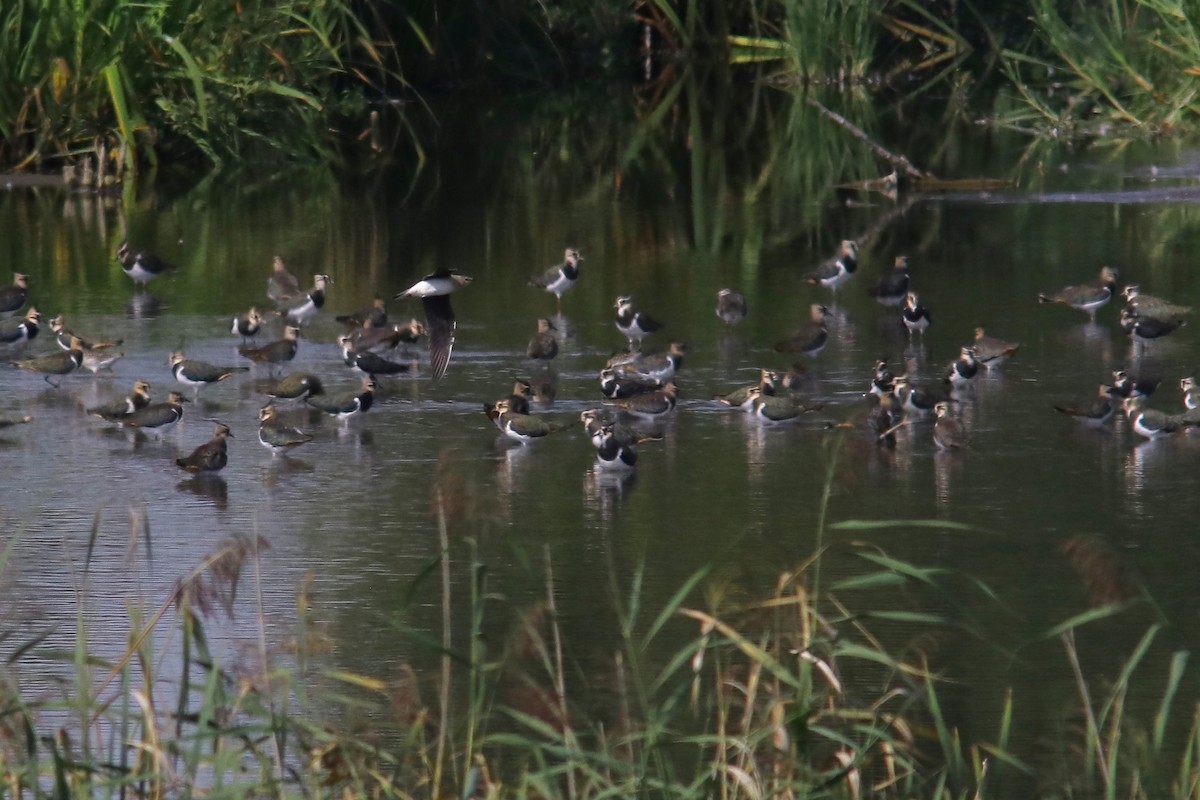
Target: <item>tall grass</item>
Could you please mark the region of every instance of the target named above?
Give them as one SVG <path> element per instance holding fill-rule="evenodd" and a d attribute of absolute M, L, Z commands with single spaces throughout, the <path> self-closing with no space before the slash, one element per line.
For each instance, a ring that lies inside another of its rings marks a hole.
<path fill-rule="evenodd" d="M 6 45 L 0 49 L 0 72 L 7 77 L 0 87 L 0 161 L 28 164 L 90 152 L 102 157 L 101 171 L 115 158 L 114 169 L 199 153 L 213 164 L 263 157 L 316 160 L 332 158 L 338 143 L 366 129 L 365 89 L 387 77 L 398 78 L 394 54 L 367 29 L 356 5 L 344 0 L 292 0 L 282 3 L 254 0 L 237 3 L 170 2 L 149 3 L 115 0 L 75 3 L 52 0 L 12 0 L 0 9 L 0 28 Z M 342 124 L 350 127 L 337 137 L 331 131 Z"/>

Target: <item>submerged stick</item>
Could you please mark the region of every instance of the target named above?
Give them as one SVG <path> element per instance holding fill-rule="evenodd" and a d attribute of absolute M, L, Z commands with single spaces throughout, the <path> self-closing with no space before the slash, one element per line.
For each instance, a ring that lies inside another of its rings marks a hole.
<path fill-rule="evenodd" d="M 873 140 L 861 129 L 842 116 L 829 109 L 810 96 L 806 101 L 824 115 L 847 130 L 855 137 L 867 144 L 877 155 L 891 163 L 904 172 L 907 176 L 920 179 L 928 177 L 926 173 L 913 166 L 905 156 L 893 153 Z"/>

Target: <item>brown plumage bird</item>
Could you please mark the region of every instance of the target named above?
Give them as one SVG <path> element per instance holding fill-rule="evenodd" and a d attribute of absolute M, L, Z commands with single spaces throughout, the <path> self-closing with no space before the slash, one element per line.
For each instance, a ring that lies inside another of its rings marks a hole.
<path fill-rule="evenodd" d="M 198 447 L 186 458 L 177 458 L 175 462 L 179 467 L 193 473 L 218 471 L 226 466 L 228 462 L 227 447 L 226 439 L 233 436 L 228 426 L 218 422 L 215 426 L 213 437 L 210 441 Z"/>
<path fill-rule="evenodd" d="M 549 319 L 542 318 L 537 320 L 537 331 L 528 343 L 527 350 L 527 355 L 530 359 L 546 361 L 552 360 L 558 353 L 559 345 L 554 333 L 557 330 Z"/>

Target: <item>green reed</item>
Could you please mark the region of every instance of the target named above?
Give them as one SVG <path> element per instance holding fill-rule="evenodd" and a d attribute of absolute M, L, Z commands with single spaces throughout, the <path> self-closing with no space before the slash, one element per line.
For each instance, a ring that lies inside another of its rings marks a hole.
<path fill-rule="evenodd" d="M 213 165 L 265 156 L 281 160 L 324 160 L 335 156 L 339 138 L 348 141 L 367 128 L 364 89 L 385 79 L 400 80 L 393 54 L 381 46 L 353 5 L 345 0 L 291 0 L 281 3 L 252 0 L 240 3 L 204 4 L 197 1 L 147 3 L 118 0 L 72 3 L 49 0 L 12 0 L 0 12 L 6 45 L 0 49 L 0 70 L 7 78 L 0 90 L 0 160 L 26 165 L 93 152 L 109 174 L 170 155 L 174 159 L 201 156 Z M 329 129 L 348 124 L 351 135 L 335 136 Z"/>

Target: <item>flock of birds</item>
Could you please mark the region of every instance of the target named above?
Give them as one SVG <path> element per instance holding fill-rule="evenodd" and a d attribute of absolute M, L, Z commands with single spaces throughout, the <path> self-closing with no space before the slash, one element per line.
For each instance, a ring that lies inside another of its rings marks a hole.
<path fill-rule="evenodd" d="M 284 421 L 276 403 L 296 402 L 343 420 L 371 409 L 379 377 L 414 372 L 414 360 L 387 358 L 399 347 L 428 338 L 430 374 L 436 382 L 447 372 L 457 327 L 449 296 L 471 284 L 472 278 L 444 268 L 421 279 L 394 298 L 420 298 L 426 319 L 392 324 L 381 297 L 360 311 L 336 317 L 347 330 L 337 339 L 345 364 L 362 375 L 360 387 L 349 393 L 327 394 L 320 375 L 293 371 L 272 384 L 259 414 L 259 442 L 277 452 L 299 447 L 314 437 Z M 581 413 L 580 420 L 602 469 L 628 472 L 636 468 L 638 444 L 661 437 L 654 423 L 675 411 L 678 395 L 674 379 L 685 358 L 686 346 L 678 341 L 659 352 L 643 350 L 643 342 L 664 327 L 634 304 L 632 296 L 620 295 L 614 303 L 614 325 L 628 342 L 625 350 L 610 357 L 599 373 L 602 404 Z M 994 369 L 1018 351 L 1020 344 L 990 336 L 980 327 L 945 371 L 941 389 L 920 388 L 908 375 L 893 375 L 885 359 L 877 362 L 866 393 L 869 407 L 853 418 L 834 425 L 862 431 L 881 447 L 895 447 L 898 429 L 932 418 L 932 440 L 941 451 L 965 447 L 968 437 L 953 409 L 981 371 Z M 0 356 L 16 367 L 43 375 L 49 384 L 82 368 L 96 373 L 110 368 L 122 355 L 118 342 L 94 341 L 69 329 L 60 315 L 48 323 L 58 350 L 30 358 L 17 357 L 39 334 L 45 320 L 30 300 L 28 275 L 16 273 L 12 285 L 0 290 Z M 301 327 L 323 310 L 332 278 L 318 273 L 306 290 L 278 256 L 265 283 L 270 310 L 253 307 L 232 319 L 231 334 L 243 337 L 238 352 L 250 362 L 275 368 L 295 358 Z M 1123 410 L 1137 434 L 1156 439 L 1200 424 L 1200 386 L 1189 376 L 1181 380 L 1185 409 L 1176 415 L 1145 406 L 1157 383 L 1136 379 L 1119 369 L 1089 402 L 1054 408 L 1085 423 L 1101 425 Z M 768 423 L 784 423 L 822 408 L 802 401 L 807 372 L 798 365 L 783 373 L 762 367 L 757 381 L 714 398 Z M 164 402 L 152 403 L 150 383 L 138 379 L 129 395 L 86 411 L 107 423 L 161 435 L 181 421 L 188 398 L 180 391 L 171 391 Z M 1144 294 L 1132 285 L 1124 287 L 1120 325 L 1138 347 L 1172 333 L 1184 324 L 1190 308 Z M 519 379 L 510 394 L 482 405 L 486 415 L 507 438 L 525 444 L 564 429 L 564 423 L 532 412 L 533 386 Z M 911 286 L 908 259 L 901 255 L 869 292 L 881 305 L 899 308 L 898 318 L 911 336 L 923 336 L 933 318 Z M 1096 312 L 1117 294 L 1117 270 L 1104 266 L 1096 284 L 1072 286 L 1039 296 L 1040 302 L 1061 304 L 1083 311 L 1094 321 Z M 776 353 L 817 356 L 829 340 L 829 310 L 822 304 L 812 304 L 808 321 L 773 346 Z M 188 357 L 181 348 L 167 358 L 175 382 L 195 390 L 250 370 L 250 366 L 219 366 Z M 859 246 L 847 239 L 834 256 L 803 277 L 809 283 L 835 292 L 856 275 Z M 216 421 L 211 439 L 174 463 L 190 472 L 216 472 L 228 464 L 229 426 Z M 575 248 L 566 248 L 563 262 L 529 279 L 531 285 L 554 295 L 560 315 L 563 295 L 578 281 L 583 258 Z M 174 265 L 124 242 L 117 248 L 117 260 L 138 291 Z M 556 328 L 551 319 L 541 318 L 525 352 L 531 360 L 549 362 L 560 352 Z M 716 315 L 731 329 L 748 314 L 744 296 L 727 287 L 717 292 Z M 266 344 L 253 343 L 263 328 L 276 318 L 284 321 L 282 336 Z M 30 421 L 28 416 L 0 415 L 0 428 Z"/>

